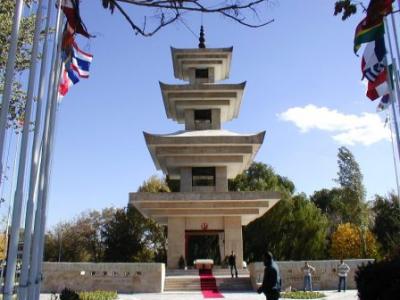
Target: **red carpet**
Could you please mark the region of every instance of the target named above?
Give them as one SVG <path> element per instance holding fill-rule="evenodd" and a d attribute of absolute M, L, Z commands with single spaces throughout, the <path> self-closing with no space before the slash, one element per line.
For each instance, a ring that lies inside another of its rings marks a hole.
<path fill-rule="evenodd" d="M 202 293 L 204 298 L 224 298 L 224 297 L 218 290 L 215 277 L 212 275 L 212 271 L 203 269 L 204 270 L 199 270 L 199 272 L 201 287 Z"/>

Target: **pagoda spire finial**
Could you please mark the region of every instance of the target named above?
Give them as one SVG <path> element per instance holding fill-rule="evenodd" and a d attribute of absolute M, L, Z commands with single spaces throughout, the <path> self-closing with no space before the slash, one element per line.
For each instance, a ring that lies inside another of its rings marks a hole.
<path fill-rule="evenodd" d="M 206 48 L 205 43 L 204 32 L 203 25 L 201 25 L 200 30 L 199 44 L 198 47 L 201 48 Z"/>

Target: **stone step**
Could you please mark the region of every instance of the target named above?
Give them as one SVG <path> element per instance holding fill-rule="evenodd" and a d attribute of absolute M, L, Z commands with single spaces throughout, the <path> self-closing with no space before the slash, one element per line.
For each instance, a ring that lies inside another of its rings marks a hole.
<path fill-rule="evenodd" d="M 165 282 L 164 291 L 168 292 L 177 291 L 201 291 L 200 278 L 199 276 L 167 276 Z M 221 291 L 248 291 L 252 290 L 250 279 L 248 276 L 244 276 L 237 278 L 233 278 L 226 276 L 219 276 L 215 278 L 217 287 Z"/>
<path fill-rule="evenodd" d="M 166 276 L 197 276 L 200 272 L 196 269 L 189 269 L 185 270 L 181 269 L 168 269 L 166 272 Z M 230 269 L 226 268 L 213 268 L 212 272 L 214 276 L 231 276 Z M 246 269 L 238 269 L 238 276 L 245 275 L 249 276 L 249 271 Z"/>

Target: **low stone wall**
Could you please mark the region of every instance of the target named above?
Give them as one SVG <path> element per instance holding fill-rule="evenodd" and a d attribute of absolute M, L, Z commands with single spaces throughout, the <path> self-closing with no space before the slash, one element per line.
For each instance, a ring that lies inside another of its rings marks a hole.
<path fill-rule="evenodd" d="M 316 260 L 314 261 L 308 261 L 316 270 L 313 276 L 313 290 L 333 290 L 338 288 L 337 266 L 339 265 L 339 260 Z M 301 269 L 304 265 L 304 261 L 283 261 L 277 263 L 279 267 L 283 286 L 282 290 L 288 289 L 290 287 L 293 289 L 303 289 L 304 280 L 304 276 Z M 264 266 L 262 262 L 256 262 L 248 265 L 248 269 L 250 273 L 251 283 L 255 291 L 262 282 L 264 271 Z M 355 271 L 359 265 L 368 263 L 369 261 L 373 261 L 373 259 L 354 259 L 345 261 L 351 269 L 348 275 L 347 282 L 347 287 L 350 289 L 355 289 L 356 287 L 354 279 Z"/>
<path fill-rule="evenodd" d="M 163 292 L 165 279 L 165 264 L 159 263 L 53 263 L 45 262 L 43 265 L 43 279 L 41 291 L 45 293 L 55 292 L 59 292 L 66 287 L 78 291 L 108 290 L 122 293 L 145 292 L 149 292 L 158 293 Z"/>

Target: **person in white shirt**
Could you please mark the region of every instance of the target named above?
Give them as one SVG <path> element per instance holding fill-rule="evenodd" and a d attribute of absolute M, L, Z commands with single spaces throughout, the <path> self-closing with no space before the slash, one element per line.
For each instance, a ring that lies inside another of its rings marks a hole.
<path fill-rule="evenodd" d="M 347 264 L 342 261 L 344 260 L 340 260 L 340 264 L 337 269 L 338 277 L 339 277 L 338 292 L 341 292 L 341 288 L 343 284 L 343 289 L 344 293 L 346 291 L 347 275 L 350 270 L 350 268 Z"/>
<path fill-rule="evenodd" d="M 304 267 L 302 267 L 302 270 L 304 274 L 304 291 L 308 290 L 310 291 L 314 290 L 312 288 L 312 273 L 315 272 L 315 268 L 312 266 L 306 261 Z"/>

